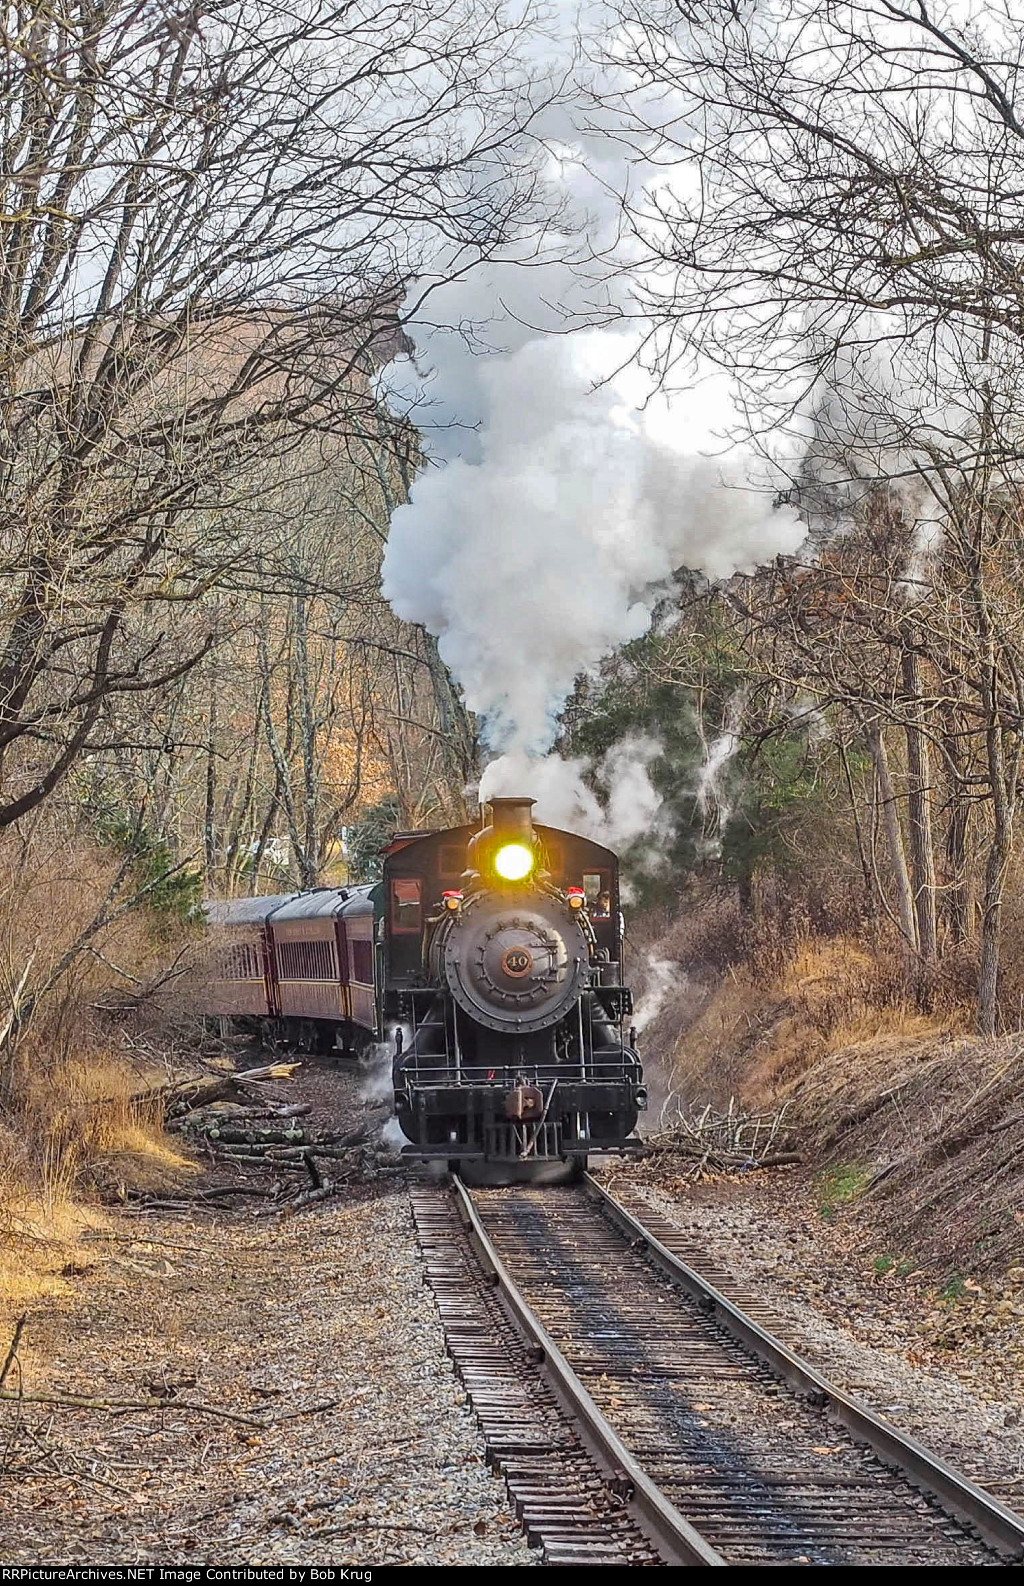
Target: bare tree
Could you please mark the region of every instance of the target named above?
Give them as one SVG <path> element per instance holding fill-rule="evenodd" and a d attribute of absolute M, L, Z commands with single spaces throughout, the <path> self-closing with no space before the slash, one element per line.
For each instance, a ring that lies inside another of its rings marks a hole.
<path fill-rule="evenodd" d="M 114 699 L 173 687 L 230 626 L 224 603 L 230 592 L 265 579 L 274 559 L 260 542 L 260 493 L 270 468 L 293 456 L 307 470 L 316 463 L 302 439 L 356 433 L 376 407 L 366 381 L 375 361 L 394 348 L 396 303 L 420 266 L 442 244 L 460 268 L 535 220 L 531 169 L 517 140 L 533 106 L 515 71 L 518 15 L 476 1 L 302 0 L 287 8 L 222 0 L 177 9 L 151 0 L 62 9 L 30 4 L 6 8 L 0 46 L 0 828 L 43 801 L 81 756 L 106 742 Z"/>
<path fill-rule="evenodd" d="M 1024 292 L 1020 261 L 1024 195 L 1024 120 L 1017 108 L 1024 41 L 1018 0 L 1005 0 L 963 26 L 922 0 L 789 0 L 764 18 L 733 0 L 657 6 L 621 0 L 634 48 L 633 135 L 663 163 L 686 162 L 687 180 L 659 182 L 655 197 L 630 204 L 634 233 L 651 266 L 640 293 L 653 327 L 647 349 L 667 381 L 695 352 L 728 368 L 744 396 L 749 430 L 778 459 L 777 435 L 797 425 L 812 436 L 790 491 L 812 530 L 803 591 L 774 622 L 790 648 L 783 664 L 825 699 L 862 716 L 883 785 L 886 722 L 901 729 L 906 751 L 904 788 L 881 786 L 902 932 L 927 965 L 939 952 L 932 804 L 936 766 L 948 791 L 949 890 L 959 939 L 970 932 L 965 909 L 966 836 L 971 809 L 984 811 L 987 826 L 978 976 L 978 1029 L 988 1034 L 997 1024 L 1000 915 L 1018 801 L 1021 641 L 1012 538 L 1020 511 L 1024 433 L 1018 419 L 1024 394 Z M 857 533 L 879 504 L 903 525 L 895 555 L 878 559 Z M 894 826 L 897 796 L 907 817 Z"/>

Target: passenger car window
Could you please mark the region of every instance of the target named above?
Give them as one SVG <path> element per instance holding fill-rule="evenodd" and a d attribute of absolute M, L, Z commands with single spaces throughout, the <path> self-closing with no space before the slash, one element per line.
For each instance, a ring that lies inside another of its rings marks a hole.
<path fill-rule="evenodd" d="M 420 878 L 393 878 L 392 883 L 392 903 L 391 916 L 392 930 L 398 933 L 417 933 L 421 930 L 422 918 L 421 883 Z"/>
<path fill-rule="evenodd" d="M 373 946 L 370 941 L 359 939 L 350 942 L 351 956 L 351 978 L 356 982 L 369 985 L 373 985 Z"/>

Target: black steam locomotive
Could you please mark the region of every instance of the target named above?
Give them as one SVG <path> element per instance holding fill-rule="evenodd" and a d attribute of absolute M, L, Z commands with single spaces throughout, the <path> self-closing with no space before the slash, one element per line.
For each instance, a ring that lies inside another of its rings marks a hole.
<path fill-rule="evenodd" d="M 632 1003 L 620 976 L 622 938 L 617 859 L 608 849 L 566 832 L 533 825 L 530 798 L 493 798 L 485 825 L 396 838 L 386 856 L 382 1009 L 385 1021 L 398 1023 L 393 1071 L 396 1113 L 412 1154 L 463 1163 L 520 1164 L 581 1162 L 591 1151 L 625 1151 L 647 1097 L 633 1032 L 626 1034 Z"/>
<path fill-rule="evenodd" d="M 279 1041 L 308 1050 L 354 1052 L 388 1033 L 393 1041 L 395 1108 L 411 1156 L 525 1171 L 542 1164 L 578 1164 L 592 1152 L 626 1151 L 647 1096 L 629 1022 L 632 996 L 621 980 L 622 939 L 617 860 L 608 849 L 570 833 L 532 824 L 532 799 L 492 799 L 485 825 L 397 835 L 387 851 L 379 887 L 319 888 L 300 893 L 209 904 L 208 915 L 222 937 L 219 961 L 206 998 L 206 1014 L 240 1021 Z"/>

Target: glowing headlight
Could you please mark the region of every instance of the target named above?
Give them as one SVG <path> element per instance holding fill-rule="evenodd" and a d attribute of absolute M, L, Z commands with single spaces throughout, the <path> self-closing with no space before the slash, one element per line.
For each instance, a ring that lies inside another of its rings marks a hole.
<path fill-rule="evenodd" d="M 500 847 L 494 857 L 494 869 L 501 878 L 511 881 L 519 881 L 529 875 L 534 865 L 534 855 L 530 848 L 520 843 L 511 843 Z"/>

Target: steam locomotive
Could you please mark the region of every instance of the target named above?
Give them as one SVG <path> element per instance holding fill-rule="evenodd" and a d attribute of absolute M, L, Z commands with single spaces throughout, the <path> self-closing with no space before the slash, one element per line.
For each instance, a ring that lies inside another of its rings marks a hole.
<path fill-rule="evenodd" d="M 533 824 L 530 798 L 495 798 L 487 805 L 484 825 L 396 835 L 385 855 L 382 883 L 373 888 L 319 889 L 286 897 L 238 900 L 209 906 L 209 914 L 226 943 L 206 1011 L 223 1017 L 246 1018 L 278 1038 L 308 1049 L 349 1051 L 390 1031 L 396 1113 L 410 1156 L 522 1172 L 547 1164 L 580 1165 L 591 1152 L 627 1152 L 647 1094 L 629 1020 L 632 998 L 621 977 L 622 933 L 617 859 L 609 849 L 567 832 Z"/>

